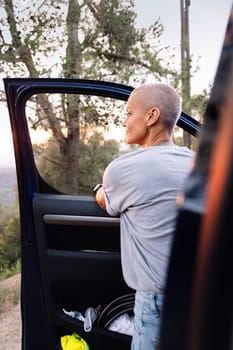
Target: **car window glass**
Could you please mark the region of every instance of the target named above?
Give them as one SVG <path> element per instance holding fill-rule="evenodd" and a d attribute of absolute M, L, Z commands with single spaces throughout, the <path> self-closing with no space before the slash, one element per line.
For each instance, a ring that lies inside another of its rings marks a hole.
<path fill-rule="evenodd" d="M 26 115 L 33 148 L 35 163 L 41 177 L 51 186 L 61 193 L 88 195 L 93 193 L 92 190 L 96 183 L 101 183 L 104 170 L 109 163 L 115 158 L 125 153 L 137 149 L 136 145 L 127 146 L 124 140 L 124 129 L 122 122 L 125 116 L 125 101 L 115 99 L 107 97 L 76 94 L 62 94 L 53 93 L 49 94 L 37 94 L 32 96 L 26 103 Z M 181 145 L 183 141 L 182 134 L 182 130 L 177 127 L 175 134 L 175 142 Z M 194 139 L 192 143 L 195 148 Z"/>
<path fill-rule="evenodd" d="M 33 96 L 26 102 L 26 116 L 32 143 L 35 162 L 38 170 L 42 178 L 50 185 L 60 192 L 72 194 L 91 194 L 94 185 L 101 182 L 103 173 L 105 168 L 109 162 L 121 154 L 130 151 L 133 147 L 127 147 L 124 142 L 124 129 L 121 124 L 124 117 L 125 109 L 125 101 L 118 100 L 105 97 L 73 94 L 38 94 Z"/>

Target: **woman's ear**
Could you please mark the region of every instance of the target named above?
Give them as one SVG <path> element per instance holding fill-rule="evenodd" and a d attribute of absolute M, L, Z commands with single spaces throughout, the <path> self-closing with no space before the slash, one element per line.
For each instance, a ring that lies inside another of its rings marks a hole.
<path fill-rule="evenodd" d="M 157 107 L 152 107 L 148 113 L 147 122 L 148 126 L 151 126 L 155 124 L 159 120 L 160 114 L 160 109 Z"/>

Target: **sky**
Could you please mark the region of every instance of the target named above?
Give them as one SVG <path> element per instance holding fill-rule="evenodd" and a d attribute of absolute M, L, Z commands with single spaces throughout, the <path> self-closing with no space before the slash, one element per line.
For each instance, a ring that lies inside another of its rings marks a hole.
<path fill-rule="evenodd" d="M 200 92 L 213 83 L 222 47 L 227 21 L 232 4 L 232 0 L 190 0 L 189 14 L 190 44 L 190 53 L 194 61 L 198 60 L 199 71 L 193 75 L 191 82 L 191 90 L 192 94 Z M 177 56 L 178 63 L 179 62 L 180 52 L 180 0 L 135 0 L 135 5 L 137 13 L 137 25 L 140 27 L 147 27 L 159 18 L 164 28 L 164 31 L 161 38 L 161 44 L 172 48 Z M 8 113 L 1 113 L 0 118 L 0 166 L 14 166 L 14 159 L 12 141 Z"/>
<path fill-rule="evenodd" d="M 190 52 L 190 54 L 193 58 L 194 62 L 199 59 L 198 63 L 200 67 L 199 71 L 195 75 L 192 79 L 191 84 L 192 93 L 197 93 L 208 87 L 209 84 L 213 82 L 222 47 L 227 21 L 233 1 L 231 0 L 190 0 L 189 13 Z M 161 38 L 161 42 L 175 49 L 179 60 L 180 56 L 180 34 L 181 30 L 180 23 L 180 0 L 135 0 L 138 16 L 137 21 L 139 26 L 146 26 L 154 22 L 154 20 L 159 18 L 164 27 L 164 31 Z"/>

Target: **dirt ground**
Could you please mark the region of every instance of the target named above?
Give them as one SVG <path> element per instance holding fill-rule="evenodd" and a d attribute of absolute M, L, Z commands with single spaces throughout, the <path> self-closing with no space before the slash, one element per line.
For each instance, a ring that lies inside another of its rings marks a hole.
<path fill-rule="evenodd" d="M 1 313 L 0 316 L 0 350 L 12 349 L 17 350 L 21 350 L 21 324 L 20 313 L 19 304 L 17 304 L 12 307 L 9 311 Z"/>
<path fill-rule="evenodd" d="M 20 283 L 20 273 L 5 280 L 0 282 L 1 297 L 0 314 L 0 350 L 12 349 L 17 350 L 21 350 L 21 326 L 20 307 L 18 299 L 19 299 Z"/>

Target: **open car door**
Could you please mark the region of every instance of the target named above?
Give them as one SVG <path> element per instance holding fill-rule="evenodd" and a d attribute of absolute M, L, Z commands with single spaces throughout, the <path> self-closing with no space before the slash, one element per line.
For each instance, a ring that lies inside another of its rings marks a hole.
<path fill-rule="evenodd" d="M 111 350 L 130 349 L 131 335 L 109 330 L 108 326 L 112 320 L 126 311 L 132 313 L 134 293 L 124 282 L 121 269 L 120 252 L 119 218 L 110 217 L 97 206 L 91 189 L 101 180 L 104 168 L 110 160 L 122 152 L 128 151 L 122 145 L 116 124 L 120 123 L 126 101 L 133 87 L 110 83 L 82 80 L 44 79 L 4 79 L 5 88 L 10 116 L 14 145 L 17 173 L 20 208 L 22 276 L 21 286 L 22 336 L 22 350 L 61 349 L 61 337 L 76 332 L 87 342 L 91 349 Z M 84 322 L 74 316 L 80 313 L 84 316 L 89 307 L 99 310 L 98 316 L 90 332 L 84 331 Z M 183 113 L 177 124 L 193 135 L 198 132 L 199 126 L 197 122 Z M 118 140 L 112 140 L 112 135 L 117 136 Z M 44 136 L 38 142 L 38 135 Z"/>

